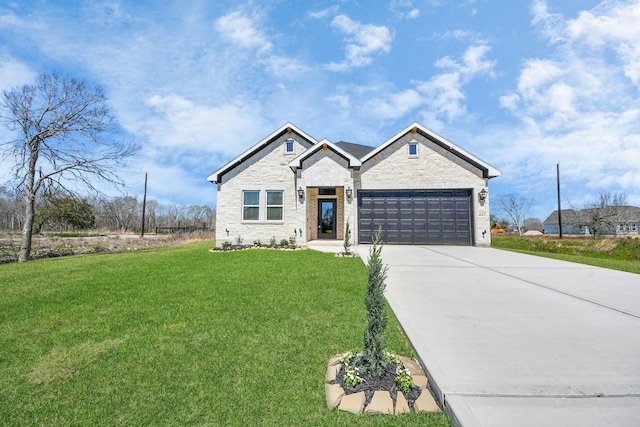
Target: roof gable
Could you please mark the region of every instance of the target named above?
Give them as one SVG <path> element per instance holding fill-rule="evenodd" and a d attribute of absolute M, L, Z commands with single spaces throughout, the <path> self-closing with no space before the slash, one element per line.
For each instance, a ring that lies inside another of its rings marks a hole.
<path fill-rule="evenodd" d="M 292 124 L 288 122 L 247 150 L 208 176 L 207 180 L 213 183 L 220 183 L 223 175 L 233 169 L 278 138 L 287 133 L 295 133 L 312 144 L 316 144 L 319 142 Z"/>
<path fill-rule="evenodd" d="M 334 152 L 346 160 L 347 160 L 349 167 L 354 168 L 359 168 L 362 164 L 360 160 L 342 149 L 327 139 L 324 139 L 308 149 L 289 162 L 289 165 L 293 170 L 302 168 L 302 162 L 320 150 L 328 149 Z"/>
<path fill-rule="evenodd" d="M 408 133 L 418 133 L 433 142 L 446 149 L 465 161 L 483 170 L 486 178 L 492 178 L 500 176 L 501 172 L 497 169 L 461 148 L 434 132 L 416 122 L 401 131 L 370 152 L 360 159 L 363 164 L 376 156 L 402 137 Z"/>

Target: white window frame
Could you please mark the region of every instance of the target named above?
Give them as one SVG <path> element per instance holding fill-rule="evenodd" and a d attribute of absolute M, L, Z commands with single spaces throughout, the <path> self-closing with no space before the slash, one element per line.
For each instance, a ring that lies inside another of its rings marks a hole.
<path fill-rule="evenodd" d="M 265 222 L 284 222 L 284 196 L 285 198 L 284 190 L 267 190 L 265 200 Z M 273 204 L 269 205 L 269 193 L 281 193 L 281 204 L 277 205 Z M 281 214 L 279 219 L 269 219 L 269 208 L 281 208 Z"/>
<path fill-rule="evenodd" d="M 255 223 L 260 222 L 261 218 L 261 190 L 242 190 L 242 213 L 241 211 L 242 218 L 242 222 L 248 222 Z M 258 193 L 258 204 L 245 204 L 245 193 Z M 258 208 L 258 215 L 257 219 L 245 219 L 245 208 Z"/>
<path fill-rule="evenodd" d="M 419 146 L 418 141 L 414 140 L 413 140 L 409 142 L 407 146 L 407 153 L 409 158 L 418 158 L 419 156 Z M 411 151 L 411 147 L 414 146 L 415 146 L 415 154 L 412 154 Z"/>
<path fill-rule="evenodd" d="M 285 139 L 284 149 L 284 153 L 289 155 L 290 154 L 295 154 L 295 140 L 291 138 L 286 140 Z M 288 150 L 288 147 L 290 143 L 291 145 L 291 151 Z"/>

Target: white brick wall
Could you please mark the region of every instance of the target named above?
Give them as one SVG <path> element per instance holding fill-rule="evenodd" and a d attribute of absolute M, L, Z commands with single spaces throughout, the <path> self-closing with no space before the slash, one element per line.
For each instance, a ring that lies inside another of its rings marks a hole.
<path fill-rule="evenodd" d="M 217 202 L 216 239 L 219 246 L 225 241 L 235 242 L 239 235 L 245 244 L 251 244 L 258 239 L 264 244 L 268 244 L 271 238 L 275 237 L 278 243 L 282 240 L 295 236 L 294 231 L 305 230 L 305 205 L 298 200 L 295 175 L 287 164 L 311 145 L 292 134 L 284 134 L 222 177 L 222 183 L 218 186 Z M 283 222 L 267 222 L 263 220 L 257 223 L 242 221 L 242 190 L 260 190 L 261 203 L 260 216 L 266 218 L 266 190 L 284 190 Z M 285 140 L 292 137 L 295 141 L 294 154 L 285 154 L 284 149 Z M 305 240 L 300 238 L 298 233 L 297 241 Z"/>

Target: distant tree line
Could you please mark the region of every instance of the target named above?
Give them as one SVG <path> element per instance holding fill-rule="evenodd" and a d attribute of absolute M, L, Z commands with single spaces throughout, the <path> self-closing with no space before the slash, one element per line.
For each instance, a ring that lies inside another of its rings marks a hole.
<path fill-rule="evenodd" d="M 97 196 L 83 198 L 68 194 L 45 194 L 37 198 L 36 204 L 37 208 L 34 231 L 38 233 L 44 231 L 76 231 L 97 230 L 122 233 L 131 232 L 139 232 L 142 224 L 142 201 L 132 196 L 111 197 Z M 212 207 L 202 205 L 164 204 L 149 198 L 146 203 L 145 216 L 145 231 L 154 232 L 156 228 L 173 229 L 190 227 L 208 230 L 213 230 L 215 223 L 215 211 Z M 21 231 L 25 220 L 24 196 L 4 187 L 0 187 L 0 229 L 15 232 Z"/>

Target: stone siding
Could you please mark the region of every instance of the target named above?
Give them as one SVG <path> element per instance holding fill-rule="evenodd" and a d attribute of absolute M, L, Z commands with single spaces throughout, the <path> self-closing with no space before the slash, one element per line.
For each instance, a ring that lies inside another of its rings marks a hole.
<path fill-rule="evenodd" d="M 285 134 L 270 143 L 222 177 L 222 183 L 218 185 L 217 202 L 216 237 L 217 246 L 226 241 L 234 243 L 238 237 L 242 238 L 244 244 L 252 244 L 256 239 L 267 245 L 273 236 L 278 243 L 283 239 L 295 237 L 297 242 L 305 241 L 305 204 L 298 199 L 295 175 L 287 164 L 294 158 L 312 145 L 295 134 Z M 275 222 L 266 220 L 266 190 L 282 190 L 284 198 L 283 221 Z M 260 190 L 260 221 L 256 222 L 243 221 L 243 190 Z M 285 142 L 290 138 L 294 139 L 294 154 L 285 154 Z"/>
<path fill-rule="evenodd" d="M 308 189 L 307 226 L 307 234 L 310 240 L 317 240 L 318 212 L 318 198 L 337 199 L 337 205 L 336 240 L 344 240 L 344 229 L 348 220 L 352 229 L 355 219 L 355 205 L 353 199 L 348 199 L 344 190 L 348 187 L 354 188 L 353 177 L 353 170 L 349 168 L 347 160 L 330 150 L 325 151 L 319 150 L 303 162 L 303 168 L 299 173 L 298 185 Z M 336 187 L 336 196 L 318 196 L 318 187 Z"/>

